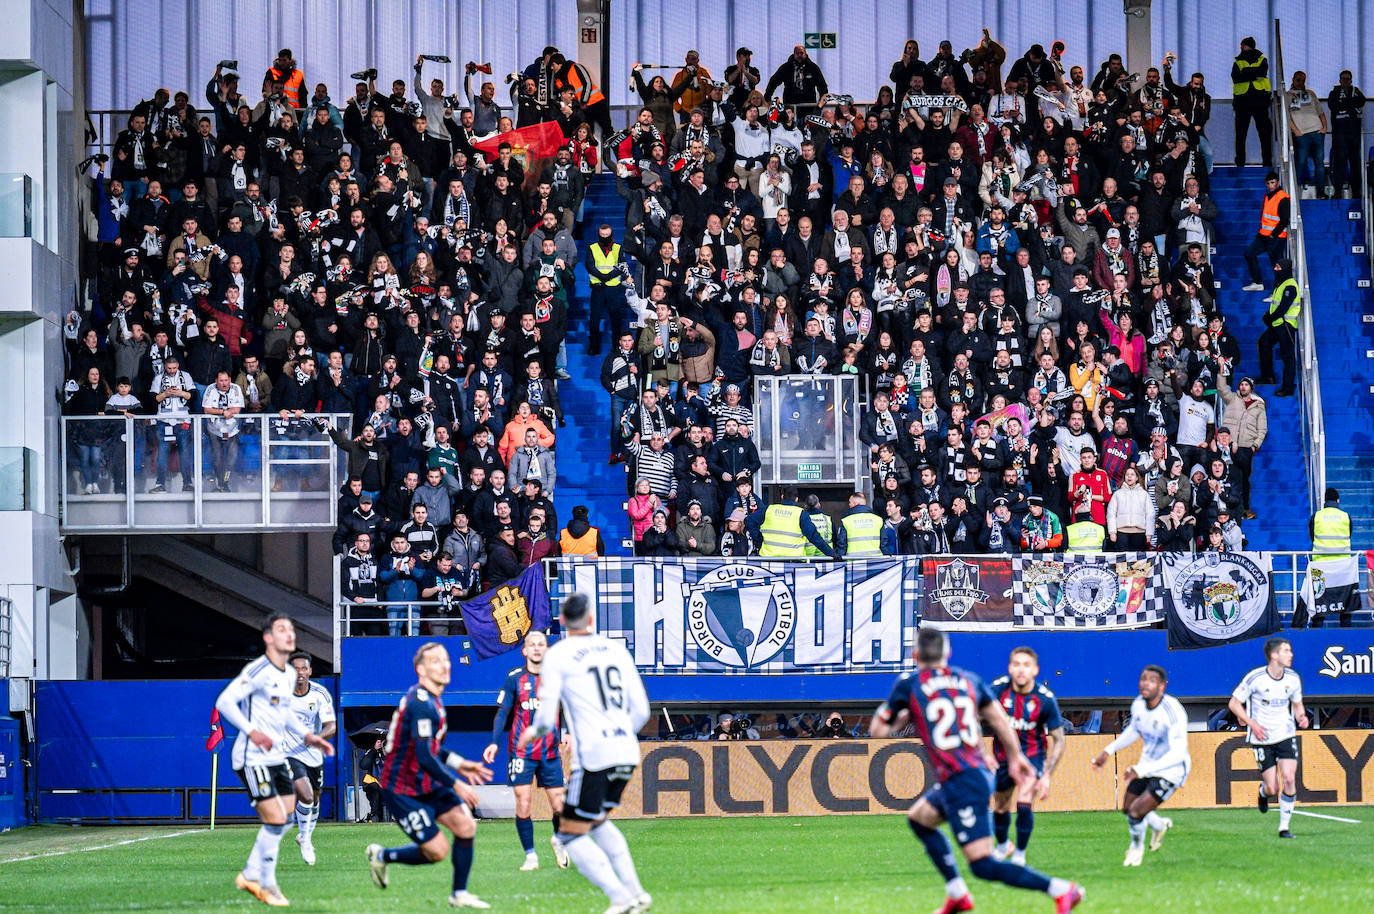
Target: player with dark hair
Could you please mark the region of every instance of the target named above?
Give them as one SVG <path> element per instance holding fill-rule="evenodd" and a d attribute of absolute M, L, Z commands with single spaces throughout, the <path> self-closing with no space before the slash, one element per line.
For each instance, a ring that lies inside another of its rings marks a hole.
<path fill-rule="evenodd" d="M 1289 826 L 1296 801 L 1296 776 L 1300 745 L 1295 730 L 1309 726 L 1309 719 L 1304 707 L 1301 678 L 1293 669 L 1293 650 L 1290 640 L 1275 636 L 1264 643 L 1266 665 L 1250 671 L 1235 689 L 1228 706 L 1239 722 L 1248 729 L 1247 740 L 1252 746 L 1262 774 L 1257 806 L 1262 813 L 1267 813 L 1271 797 L 1279 798 L 1279 838 L 1293 838 Z"/>
<path fill-rule="evenodd" d="M 1154 830 L 1151 849 L 1158 850 L 1164 834 L 1174 823 L 1153 811 L 1185 783 L 1191 764 L 1187 736 L 1187 716 L 1179 700 L 1166 693 L 1167 673 L 1161 666 L 1150 664 L 1143 669 L 1139 682 L 1139 696 L 1132 701 L 1129 721 L 1121 734 L 1091 761 L 1094 767 L 1102 768 L 1112 754 L 1140 739 L 1144 742 L 1140 759 L 1122 773 L 1127 784 L 1122 810 L 1127 817 L 1131 842 L 1123 862 L 1123 866 L 1139 866 L 1143 860 L 1144 842 L 1147 830 Z"/>
<path fill-rule="evenodd" d="M 531 816 L 535 784 L 544 788 L 552 811 L 553 835 L 550 839 L 558 866 L 566 869 L 570 860 L 557 838 L 565 792 L 558 733 L 549 733 L 535 740 L 523 751 L 517 748 L 519 737 L 532 723 L 539 704 L 538 692 L 541 666 L 548 647 L 547 635 L 539 631 L 532 631 L 525 637 L 522 652 L 525 663 L 509 672 L 498 696 L 498 710 L 493 723 L 491 742 L 483 752 L 483 761 L 489 765 L 495 762 L 503 735 L 509 755 L 507 775 L 516 800 L 516 829 L 526 856 L 520 871 L 538 870 L 539 864 L 534 847 L 534 828 Z"/>
<path fill-rule="evenodd" d="M 653 899 L 642 887 L 625 837 L 609 819 L 640 761 L 637 733 L 649 718 L 648 696 L 632 658 L 622 644 L 595 632 L 595 616 L 586 595 L 574 593 L 561 604 L 561 623 L 566 636 L 550 648 L 543 661 L 536 714 L 531 725 L 520 734 L 516 753 L 524 752 L 538 740 L 557 731 L 560 707 L 573 737 L 573 767 L 560 824 L 559 840 L 583 877 L 604 892 L 612 903 L 605 914 L 641 914 L 649 909 Z"/>
<path fill-rule="evenodd" d="M 319 750 L 297 741 L 285 747 L 297 798 L 295 816 L 298 832 L 296 839 L 306 864 L 313 866 L 317 860 L 311 837 L 319 816 L 324 777 L 323 758 Z M 310 655 L 304 651 L 296 651 L 289 658 L 296 675 L 295 686 L 291 695 L 291 709 L 305 729 L 328 741 L 337 733 L 336 716 L 332 697 L 326 688 L 310 679 L 313 673 Z"/>
<path fill-rule="evenodd" d="M 493 773 L 477 761 L 467 760 L 442 748 L 447 728 L 445 711 L 440 698 L 451 677 L 451 662 L 445 647 L 437 642 L 427 642 L 418 649 L 413 660 L 419 682 L 410 688 L 394 713 L 388 728 L 384 758 L 379 779 L 383 804 L 413 843 L 388 849 L 374 843 L 365 848 L 373 881 L 381 889 L 388 887 L 388 864 L 421 865 L 436 863 L 448 856 L 449 844 L 438 826 L 445 826 L 453 835 L 453 878 L 449 906 L 487 909 L 491 906 L 466 889 L 472 862 L 476 823 L 471 811 L 477 804 L 477 795 L 468 784 L 487 783 Z"/>
<path fill-rule="evenodd" d="M 993 749 L 1000 767 L 996 770 L 993 820 L 998 856 L 1023 866 L 1034 823 L 1033 802 L 1046 799 L 1050 791 L 1051 777 L 1061 758 L 1065 747 L 1064 727 L 1056 697 L 1048 687 L 1037 680 L 1039 670 L 1037 653 L 1030 647 L 1017 647 L 1011 651 L 1007 674 L 991 682 L 991 688 L 1008 717 L 1012 728 L 1018 735 L 1022 752 L 1036 771 L 1037 779 L 1018 785 L 1010 774 L 1005 754 L 998 744 Z M 1016 837 L 1014 845 L 1009 841 L 1012 801 L 1016 804 Z"/>
<path fill-rule="evenodd" d="M 293 738 L 332 757 L 334 749 L 327 740 L 305 728 L 291 709 L 291 698 L 298 676 L 288 660 L 297 647 L 293 621 L 287 615 L 270 615 L 261 628 L 266 654 L 246 665 L 218 696 L 215 705 L 223 720 L 238 730 L 231 755 L 235 772 L 243 783 L 262 824 L 244 869 L 235 876 L 235 886 L 270 906 L 290 906 L 276 882 L 276 867 L 280 843 L 291 815 L 285 800 L 295 792 L 286 753 L 287 740 Z"/>
<path fill-rule="evenodd" d="M 984 760 L 980 715 L 1006 754 L 1006 768 L 1017 784 L 1034 785 L 1036 770 L 1021 752 L 1020 742 L 1000 704 L 979 677 L 948 665 L 950 646 L 944 631 L 923 625 L 917 632 L 916 671 L 902 674 L 871 720 L 870 734 L 878 739 L 892 735 L 910 720 L 925 745 L 938 782 L 908 809 L 908 823 L 946 883 L 946 900 L 936 914 L 952 914 L 973 909 L 973 900 L 952 856 L 951 846 L 937 827 L 948 820 L 975 877 L 1020 888 L 1044 892 L 1054 900 L 1057 914 L 1067 914 L 1083 900 L 1085 893 L 1077 884 L 993 857 L 993 832 L 989 801 L 993 792 L 993 777 Z"/>

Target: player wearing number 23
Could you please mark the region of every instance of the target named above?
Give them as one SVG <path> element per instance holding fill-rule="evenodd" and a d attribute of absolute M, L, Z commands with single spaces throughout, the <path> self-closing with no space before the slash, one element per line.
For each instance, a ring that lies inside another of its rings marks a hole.
<path fill-rule="evenodd" d="M 978 676 L 948 665 L 949 643 L 945 633 L 925 625 L 918 630 L 916 652 L 917 670 L 899 677 L 886 701 L 878 707 L 870 726 L 871 736 L 886 738 L 910 721 L 926 747 L 937 781 L 908 810 L 908 823 L 946 882 L 946 901 L 936 914 L 972 910 L 973 900 L 956 866 L 948 843 L 937 827 L 947 820 L 975 876 L 1050 895 L 1059 914 L 1072 910 L 1085 896 L 1081 886 L 994 858 L 990 804 L 995 782 L 984 758 L 980 716 L 1005 752 L 1007 770 L 1018 784 L 1034 782 L 1036 771 L 1022 752 L 1020 741 L 999 701 Z"/>

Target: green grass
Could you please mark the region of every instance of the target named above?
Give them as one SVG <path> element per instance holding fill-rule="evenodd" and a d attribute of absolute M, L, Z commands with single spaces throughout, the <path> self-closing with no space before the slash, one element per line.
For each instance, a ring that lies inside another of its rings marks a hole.
<path fill-rule="evenodd" d="M 1261 816 L 1253 810 L 1166 811 L 1177 822 L 1161 851 L 1147 854 L 1144 867 L 1126 870 L 1119 865 L 1127 842 L 1124 819 L 1116 813 L 1040 814 L 1030 849 L 1031 866 L 1084 883 L 1090 895 L 1080 910 L 1091 912 L 1194 912 L 1250 914 L 1268 910 L 1323 911 L 1374 909 L 1374 866 L 1368 850 L 1374 837 L 1374 807 L 1328 810 L 1362 822 L 1356 825 L 1299 817 L 1293 821 L 1298 840 L 1280 842 L 1275 836 L 1277 813 Z M 802 818 L 650 820 L 621 823 L 658 912 L 924 912 L 934 909 L 943 895 L 939 880 L 899 815 Z M 163 911 L 266 910 L 231 884 L 252 842 L 252 829 L 235 827 L 176 835 L 181 829 L 128 828 L 80 829 L 49 826 L 0 834 L 0 911 Z M 383 892 L 372 887 L 362 856 L 367 843 L 400 844 L 404 835 L 389 825 L 323 825 L 315 832 L 319 864 L 311 869 L 300 860 L 292 833 L 285 839 L 278 875 L 293 910 L 308 912 L 442 911 L 451 873 L 447 863 L 426 867 L 392 867 L 391 888 Z M 548 823 L 538 823 L 537 842 L 544 868 L 534 873 L 516 872 L 522 856 L 510 821 L 481 823 L 471 888 L 501 912 L 599 914 L 607 902 L 574 871 L 558 871 L 548 850 Z M 980 912 L 1053 911 L 1048 898 L 975 881 L 964 866 Z M 94 849 L 138 837 L 152 840 Z"/>

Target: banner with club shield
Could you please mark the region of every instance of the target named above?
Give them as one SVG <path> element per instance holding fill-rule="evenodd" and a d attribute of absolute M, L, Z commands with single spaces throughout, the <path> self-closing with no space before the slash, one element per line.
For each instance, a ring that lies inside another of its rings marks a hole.
<path fill-rule="evenodd" d="M 1279 631 L 1281 625 L 1272 583 L 1272 557 L 1266 553 L 1230 553 L 1207 552 L 1196 554 L 1160 554 L 1159 562 L 1165 587 L 1165 600 L 1168 616 L 1168 646 L 1170 650 L 1189 650 L 1263 637 Z"/>

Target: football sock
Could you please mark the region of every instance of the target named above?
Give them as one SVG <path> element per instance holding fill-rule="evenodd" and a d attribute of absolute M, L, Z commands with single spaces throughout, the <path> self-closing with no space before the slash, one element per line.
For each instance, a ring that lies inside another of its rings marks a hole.
<path fill-rule="evenodd" d="M 1056 877 L 1051 877 L 1049 886 L 1047 890 L 1048 894 L 1053 898 L 1057 898 L 1066 893 L 1072 888 L 1072 884 L 1067 880 Z"/>
<path fill-rule="evenodd" d="M 590 835 L 606 855 L 622 885 L 635 897 L 645 894 L 637 875 L 637 871 L 626 840 L 623 835 L 613 823 L 608 820 L 590 830 Z"/>
<path fill-rule="evenodd" d="M 464 838 L 455 835 L 453 840 L 452 857 L 453 872 L 452 889 L 454 893 L 466 891 L 468 879 L 472 867 L 474 855 L 474 841 L 472 837 Z"/>
<path fill-rule="evenodd" d="M 1163 831 L 1165 827 L 1163 818 L 1156 812 L 1152 810 L 1146 816 L 1143 820 L 1147 828 L 1157 831 Z"/>
<path fill-rule="evenodd" d="M 523 818 L 516 817 L 516 828 L 519 838 L 522 847 L 527 856 L 534 853 L 534 828 L 532 819 L 527 817 Z"/>
<path fill-rule="evenodd" d="M 255 843 L 255 849 L 258 853 L 260 865 L 260 877 L 259 882 L 264 886 L 276 886 L 275 872 L 280 843 L 288 825 L 265 825 L 261 827 Z"/>
<path fill-rule="evenodd" d="M 395 863 L 406 865 L 423 865 L 429 862 L 423 854 L 418 844 L 411 844 L 403 846 L 382 849 L 381 859 L 388 864 Z"/>
<path fill-rule="evenodd" d="M 934 866 L 947 883 L 960 877 L 950 845 L 941 831 L 923 825 L 908 818 L 910 827 L 916 837 L 923 845 Z"/>
<path fill-rule="evenodd" d="M 1289 826 L 1296 802 L 1296 795 L 1285 794 L 1281 793 L 1279 797 L 1279 831 L 1287 830 Z"/>
<path fill-rule="evenodd" d="M 1011 812 L 993 812 L 993 818 L 994 834 L 997 845 L 1003 845 L 1007 842 L 1011 825 Z"/>
<path fill-rule="evenodd" d="M 1001 882 L 1010 886 L 1036 891 L 1048 892 L 1051 886 L 1049 878 L 1033 869 L 997 860 L 990 856 L 970 863 L 970 867 L 974 875 L 984 880 Z"/>
<path fill-rule="evenodd" d="M 598 843 L 588 835 L 560 834 L 558 838 L 582 875 L 595 886 L 606 894 L 612 904 L 621 905 L 631 902 L 634 898 L 620 881 L 609 859 Z"/>
<path fill-rule="evenodd" d="M 319 807 L 317 804 L 305 805 L 297 802 L 295 813 L 296 824 L 303 839 L 308 840 L 313 830 L 318 814 Z"/>
<path fill-rule="evenodd" d="M 554 839 L 557 840 L 561 824 L 561 815 L 557 812 L 553 812 L 551 821 Z"/>
<path fill-rule="evenodd" d="M 261 883 L 261 849 L 263 842 L 263 837 L 260 830 L 251 849 L 243 870 L 244 877 L 248 880 Z"/>
<path fill-rule="evenodd" d="M 1146 832 L 1145 820 L 1127 816 L 1129 825 L 1129 831 L 1132 848 L 1143 848 Z"/>
<path fill-rule="evenodd" d="M 1034 826 L 1034 813 L 1031 804 L 1018 804 L 1016 820 L 1016 847 L 1018 851 L 1026 851 Z"/>

